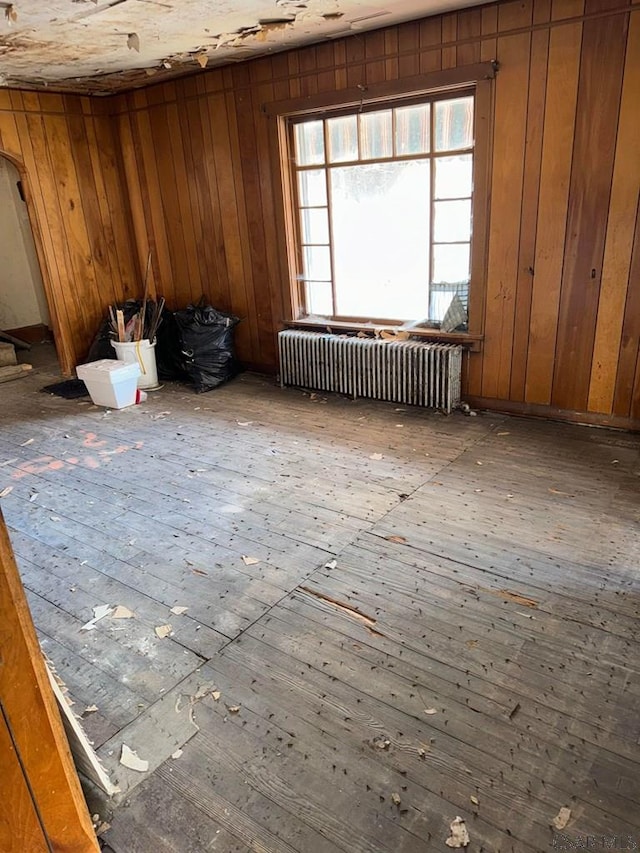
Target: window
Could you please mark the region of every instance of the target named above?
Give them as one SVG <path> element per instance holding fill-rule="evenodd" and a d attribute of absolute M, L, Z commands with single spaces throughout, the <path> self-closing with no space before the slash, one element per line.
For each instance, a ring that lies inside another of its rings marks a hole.
<path fill-rule="evenodd" d="M 474 89 L 387 105 L 317 116 L 298 116 L 288 119 L 288 142 L 292 172 L 291 189 L 297 247 L 297 303 L 300 315 L 337 319 L 409 322 L 444 331 L 467 331 L 468 324 L 473 198 L 474 146 Z"/>

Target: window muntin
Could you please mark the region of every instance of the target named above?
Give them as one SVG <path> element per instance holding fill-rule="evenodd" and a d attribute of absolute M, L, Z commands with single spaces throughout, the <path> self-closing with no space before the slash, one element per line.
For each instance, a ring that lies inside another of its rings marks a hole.
<path fill-rule="evenodd" d="M 440 328 L 454 302 L 458 331 L 467 328 L 472 228 L 474 93 L 434 98 L 419 103 L 291 121 L 292 163 L 296 201 L 300 295 L 304 314 L 326 317 L 420 322 L 429 327 Z"/>

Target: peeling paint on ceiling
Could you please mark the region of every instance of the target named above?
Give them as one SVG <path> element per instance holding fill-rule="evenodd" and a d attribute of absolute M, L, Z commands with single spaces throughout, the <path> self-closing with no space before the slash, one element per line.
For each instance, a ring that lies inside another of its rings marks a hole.
<path fill-rule="evenodd" d="M 290 48 L 378 28 L 464 6 L 475 5 L 486 0 L 362 0 L 233 0 L 218 2 L 202 0 L 18 0 L 0 3 L 0 85 L 102 94 L 146 84 L 153 78 L 163 79 Z"/>

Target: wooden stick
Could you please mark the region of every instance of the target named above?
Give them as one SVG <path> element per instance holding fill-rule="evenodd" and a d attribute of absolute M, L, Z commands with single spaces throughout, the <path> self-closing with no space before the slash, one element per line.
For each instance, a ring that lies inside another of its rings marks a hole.
<path fill-rule="evenodd" d="M 125 334 L 124 315 L 121 309 L 116 310 L 117 324 L 118 342 L 125 342 Z"/>
<path fill-rule="evenodd" d="M 144 284 L 143 306 L 142 307 L 141 322 L 139 328 L 139 335 L 136 340 L 141 340 L 144 334 L 144 328 L 146 321 L 146 309 L 148 297 L 149 275 L 151 260 L 151 250 L 149 250 L 146 269 L 145 273 Z"/>

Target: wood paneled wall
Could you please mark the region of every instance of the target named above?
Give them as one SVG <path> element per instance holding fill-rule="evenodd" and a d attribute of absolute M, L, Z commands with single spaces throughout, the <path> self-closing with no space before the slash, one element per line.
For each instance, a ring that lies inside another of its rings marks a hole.
<path fill-rule="evenodd" d="M 84 359 L 108 302 L 138 294 L 140 277 L 136 262 L 128 202 L 120 160 L 119 142 L 112 117 L 93 108 L 93 102 L 85 98 L 0 90 L 0 151 L 17 165 L 22 178 L 49 306 L 54 334 L 62 369 L 67 374 Z"/>
<path fill-rule="evenodd" d="M 640 420 L 640 250 L 638 216 L 640 120 L 640 9 L 616 0 L 518 0 L 431 18 L 209 72 L 177 82 L 152 87 L 115 99 L 116 115 L 135 226 L 142 255 L 152 246 L 157 286 L 177 305 L 202 295 L 243 317 L 238 333 L 241 356 L 251 364 L 269 369 L 276 363 L 275 332 L 284 320 L 283 289 L 287 280 L 281 225 L 278 155 L 269 121 L 260 107 L 271 102 L 344 89 L 497 58 L 501 66 L 495 82 L 491 194 L 482 351 L 469 356 L 465 393 L 492 406 L 539 413 L 560 410 L 591 413 L 596 421 L 626 424 Z"/>
<path fill-rule="evenodd" d="M 496 59 L 501 66 L 494 84 L 490 200 L 486 281 L 474 283 L 484 288 L 482 350 L 469 354 L 464 389 L 470 399 L 498 408 L 541 414 L 580 414 L 581 419 L 640 427 L 640 157 L 640 5 L 626 0 L 509 0 L 233 65 L 96 102 L 10 93 L 14 113 L 0 112 L 2 141 L 35 175 L 35 203 L 55 281 L 50 286 L 60 311 L 76 324 L 67 345 L 77 354 L 98 310 L 117 294 L 136 291 L 149 249 L 153 250 L 153 285 L 176 307 L 203 296 L 243 318 L 238 330 L 239 355 L 247 364 L 268 370 L 276 368 L 276 333 L 286 318 L 286 269 L 278 150 L 272 122 L 261 107 L 274 102 Z"/>

